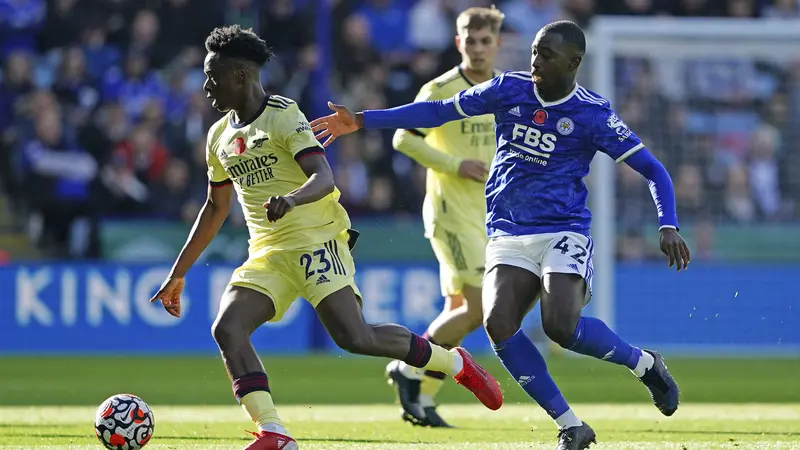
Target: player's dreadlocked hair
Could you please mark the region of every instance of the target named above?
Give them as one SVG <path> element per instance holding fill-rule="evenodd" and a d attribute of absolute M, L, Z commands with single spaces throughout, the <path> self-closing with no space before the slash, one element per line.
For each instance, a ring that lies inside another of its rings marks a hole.
<path fill-rule="evenodd" d="M 255 33 L 252 28 L 243 29 L 240 25 L 237 24 L 228 26 L 218 27 L 213 30 L 207 38 L 205 42 L 206 51 L 218 53 L 224 57 L 245 59 L 254 63 L 260 67 L 270 60 L 274 55 L 271 49 L 267 46 L 266 42 Z"/>
<path fill-rule="evenodd" d="M 548 23 L 541 29 L 546 32 L 553 32 L 561 35 L 565 42 L 568 42 L 574 45 L 581 53 L 585 53 L 586 49 L 586 39 L 583 30 L 575 22 L 564 20 Z"/>

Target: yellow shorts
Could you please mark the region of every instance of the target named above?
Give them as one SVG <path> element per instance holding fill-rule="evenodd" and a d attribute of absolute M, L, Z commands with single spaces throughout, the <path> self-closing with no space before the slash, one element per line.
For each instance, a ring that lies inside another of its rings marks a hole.
<path fill-rule="evenodd" d="M 358 232 L 346 230 L 330 241 L 298 249 L 273 252 L 263 257 L 251 258 L 233 272 L 230 285 L 249 288 L 269 296 L 275 304 L 275 316 L 270 322 L 279 321 L 295 300 L 299 297 L 303 297 L 315 308 L 327 296 L 349 285 L 360 299 L 361 295 L 354 281 L 355 265 L 350 251 Z"/>
<path fill-rule="evenodd" d="M 440 284 L 443 297 L 462 294 L 464 286 L 481 287 L 485 269 L 485 253 L 488 240 L 485 230 L 475 228 L 471 229 L 466 227 L 458 232 L 437 226 L 429 239 L 440 266 Z"/>

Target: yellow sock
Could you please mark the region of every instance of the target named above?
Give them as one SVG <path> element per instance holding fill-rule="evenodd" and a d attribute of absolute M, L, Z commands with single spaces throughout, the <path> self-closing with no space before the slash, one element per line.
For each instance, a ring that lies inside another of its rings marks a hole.
<path fill-rule="evenodd" d="M 463 364 L 460 354 L 454 351 L 449 351 L 435 344 L 430 344 L 432 352 L 429 362 L 421 369 L 442 372 L 451 376 L 455 375 L 460 372 Z"/>
<path fill-rule="evenodd" d="M 425 375 L 421 378 L 420 391 L 420 402 L 423 407 L 434 406 L 434 399 L 443 386 L 445 380 Z"/>
<path fill-rule="evenodd" d="M 266 426 L 269 424 L 276 424 L 282 429 L 283 425 L 279 417 L 270 393 L 266 391 L 260 390 L 249 393 L 242 397 L 240 403 L 245 411 L 260 428 L 269 431 L 273 431 Z"/>

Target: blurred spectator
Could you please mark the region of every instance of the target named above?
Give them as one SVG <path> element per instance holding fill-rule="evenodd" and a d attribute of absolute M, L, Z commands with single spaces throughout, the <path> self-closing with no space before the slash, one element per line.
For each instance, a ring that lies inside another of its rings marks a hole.
<path fill-rule="evenodd" d="M 773 127 L 763 124 L 753 135 L 750 151 L 748 156 L 749 176 L 754 199 L 762 215 L 768 219 L 776 219 L 781 215 L 782 201 L 779 186 L 778 176 L 779 172 L 777 162 L 776 153 L 780 145 L 780 139 L 778 131 Z"/>
<path fill-rule="evenodd" d="M 19 50 L 30 51 L 36 49 L 37 34 L 39 30 L 45 28 L 46 7 L 45 0 L 0 0 L 0 60 L 5 59 L 11 52 Z"/>
<path fill-rule="evenodd" d="M 97 163 L 91 155 L 77 145 L 72 137 L 64 128 L 61 118 L 55 110 L 38 111 L 35 121 L 35 137 L 22 146 L 22 193 L 31 211 L 31 231 L 35 240 L 44 246 L 52 245 L 56 255 L 79 257 L 89 256 L 91 218 L 95 213 L 91 189 L 98 171 Z"/>
<path fill-rule="evenodd" d="M 96 217 L 140 216 L 193 222 L 205 199 L 207 187 L 205 155 L 207 128 L 221 116 L 211 108 L 201 89 L 204 38 L 213 27 L 229 22 L 255 28 L 277 54 L 262 71 L 266 91 L 294 98 L 309 116 L 314 90 L 311 74 L 320 67 L 329 74 L 336 100 L 358 109 L 382 108 L 411 101 L 421 85 L 459 62 L 453 44 L 455 15 L 467 7 L 496 5 L 507 15 L 501 69 L 527 69 L 529 45 L 542 25 L 565 17 L 588 26 L 594 14 L 797 18 L 800 8 L 794 0 L 331 0 L 333 36 L 316 36 L 315 11 L 308 0 L 0 0 L 0 54 L 3 63 L 0 91 L 0 194 L 8 197 L 37 242 L 57 255 L 91 256 L 95 239 L 90 235 Z M 714 238 L 720 228 L 745 223 L 797 220 L 800 207 L 800 151 L 796 134 L 800 126 L 800 61 L 784 64 L 750 58 L 676 59 L 669 55 L 616 59 L 616 110 L 669 169 L 674 179 L 681 220 L 687 227 L 698 257 L 713 257 Z M 342 202 L 352 215 L 418 215 L 424 194 L 425 170 L 391 148 L 391 131 L 369 131 L 342 138 L 329 151 Z M 634 261 L 658 256 L 647 228 L 653 219 L 652 200 L 639 175 L 622 165 L 617 179 L 618 255 Z M 235 206 L 229 225 L 243 225 Z M 76 208 L 58 210 L 57 199 Z"/>
<path fill-rule="evenodd" d="M 505 22 L 508 27 L 515 32 L 522 38 L 529 41 L 533 41 L 538 31 L 546 24 L 556 20 L 562 19 L 562 12 L 558 0 L 511 0 L 503 4 L 502 11 L 506 14 Z"/>
<path fill-rule="evenodd" d="M 410 15 L 409 43 L 419 50 L 444 51 L 453 45 L 455 31 L 452 18 L 444 8 L 444 0 L 420 0 L 411 8 Z"/>
<path fill-rule="evenodd" d="M 127 55 L 124 64 L 124 71 L 114 67 L 107 73 L 103 82 L 103 96 L 105 101 L 118 102 L 123 105 L 127 114 L 134 118 L 138 118 L 147 102 L 151 100 L 162 101 L 166 93 L 166 89 L 157 73 L 149 69 L 149 61 L 145 55 L 141 53 L 134 52 Z"/>
<path fill-rule="evenodd" d="M 800 17 L 800 3 L 796 0 L 773 0 L 767 2 L 762 11 L 762 17 L 769 18 L 794 19 Z"/>

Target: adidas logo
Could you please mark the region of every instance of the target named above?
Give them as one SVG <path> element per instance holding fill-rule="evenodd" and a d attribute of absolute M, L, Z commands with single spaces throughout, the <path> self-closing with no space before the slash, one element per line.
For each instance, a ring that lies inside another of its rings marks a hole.
<path fill-rule="evenodd" d="M 535 377 L 531 376 L 523 375 L 518 378 L 517 381 L 520 386 L 523 387 L 529 383 L 529 382 L 533 381 Z"/>
<path fill-rule="evenodd" d="M 578 266 L 575 264 L 570 264 L 567 266 L 577 272 L 579 271 Z"/>
<path fill-rule="evenodd" d="M 318 285 L 329 282 L 331 281 L 323 274 L 322 276 L 321 274 L 316 283 L 316 285 Z"/>
<path fill-rule="evenodd" d="M 519 117 L 521 117 L 520 107 L 518 106 L 516 106 L 514 107 L 507 112 L 510 114 Z"/>

